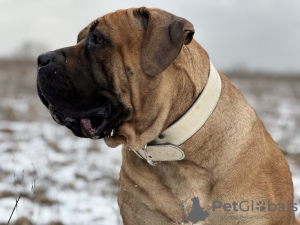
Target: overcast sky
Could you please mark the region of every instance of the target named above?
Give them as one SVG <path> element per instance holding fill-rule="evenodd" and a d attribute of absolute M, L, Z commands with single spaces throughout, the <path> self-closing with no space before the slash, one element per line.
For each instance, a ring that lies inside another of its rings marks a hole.
<path fill-rule="evenodd" d="M 125 8 L 146 6 L 160 8 L 187 19 L 193 23 L 196 31 L 195 38 L 208 52 L 212 61 L 218 69 L 228 69 L 234 67 L 243 67 L 253 70 L 268 70 L 284 72 L 296 71 L 300 72 L 300 0 L 176 0 L 169 1 L 165 0 L 65 0 L 0 0 L 0 56 L 5 57 L 16 54 L 23 44 L 27 42 L 45 46 L 44 50 L 51 50 L 75 44 L 78 32 L 94 19 L 110 12 Z"/>

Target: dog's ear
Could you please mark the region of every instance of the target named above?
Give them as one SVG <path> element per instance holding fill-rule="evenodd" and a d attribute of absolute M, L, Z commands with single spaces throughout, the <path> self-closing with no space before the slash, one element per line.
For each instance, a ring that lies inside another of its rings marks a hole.
<path fill-rule="evenodd" d="M 188 44 L 192 41 L 194 33 L 194 29 L 192 24 L 188 21 L 182 18 L 178 17 L 174 15 L 158 9 L 148 9 L 143 7 L 136 10 L 135 15 L 140 15 L 146 30 L 142 43 L 141 50 L 141 60 L 143 72 L 149 75 L 154 76 L 159 74 L 164 71 L 167 67 L 171 65 L 173 61 L 177 58 L 182 48 L 183 44 Z"/>

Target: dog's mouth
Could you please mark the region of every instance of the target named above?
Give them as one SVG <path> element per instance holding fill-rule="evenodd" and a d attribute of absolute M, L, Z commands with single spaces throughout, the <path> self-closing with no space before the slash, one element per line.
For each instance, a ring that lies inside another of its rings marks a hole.
<path fill-rule="evenodd" d="M 38 94 L 41 100 L 44 104 L 49 110 L 52 117 L 58 124 L 65 126 L 71 130 L 76 136 L 89 138 L 94 139 L 98 139 L 110 136 L 114 136 L 116 132 L 118 127 L 121 123 L 124 117 L 123 108 L 121 104 L 117 103 L 116 99 L 102 97 L 101 104 L 95 106 L 86 110 L 72 110 L 64 108 L 59 109 L 50 103 L 45 97 L 38 86 Z"/>

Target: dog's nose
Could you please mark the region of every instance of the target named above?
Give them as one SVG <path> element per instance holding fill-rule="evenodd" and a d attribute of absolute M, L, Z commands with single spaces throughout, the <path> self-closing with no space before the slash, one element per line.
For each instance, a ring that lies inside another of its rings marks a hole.
<path fill-rule="evenodd" d="M 44 67 L 50 64 L 54 61 L 57 56 L 55 52 L 51 51 L 53 52 L 49 52 L 42 54 L 39 56 L 37 61 L 38 65 L 39 68 Z"/>

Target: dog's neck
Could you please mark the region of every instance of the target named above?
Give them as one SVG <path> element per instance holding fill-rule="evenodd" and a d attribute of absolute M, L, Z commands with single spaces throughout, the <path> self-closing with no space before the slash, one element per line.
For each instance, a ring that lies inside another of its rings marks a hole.
<path fill-rule="evenodd" d="M 160 134 L 156 139 L 149 143 L 143 148 L 139 150 L 134 151 L 139 157 L 147 160 L 151 164 L 156 161 L 173 161 L 180 160 L 184 159 L 185 155 L 184 150 L 180 146 L 196 133 L 204 124 L 207 121 L 214 110 L 218 102 L 221 92 L 221 80 L 219 74 L 212 64 L 210 62 L 210 67 L 208 79 L 206 84 L 203 90 L 197 99 L 185 114 L 179 118 L 179 119 Z"/>

